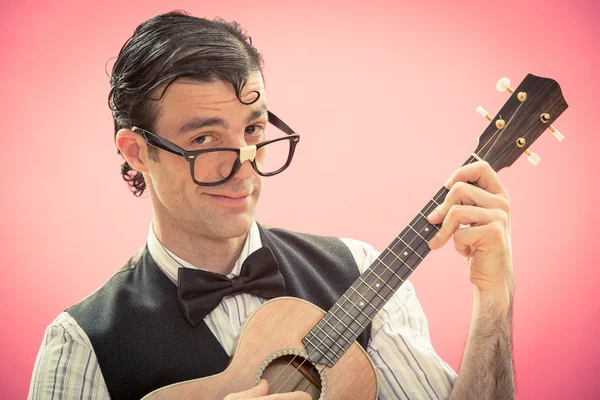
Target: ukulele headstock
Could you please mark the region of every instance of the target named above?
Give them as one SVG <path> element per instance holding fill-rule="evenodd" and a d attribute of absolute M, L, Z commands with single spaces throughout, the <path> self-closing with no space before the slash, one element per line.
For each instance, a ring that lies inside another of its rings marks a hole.
<path fill-rule="evenodd" d="M 512 95 L 494 118 L 480 106 L 476 110 L 490 122 L 486 129 L 479 138 L 478 145 L 474 153 L 474 157 L 487 161 L 496 172 L 511 165 L 523 154 L 527 155 L 530 162 L 535 165 L 541 160 L 535 153 L 531 153 L 528 149 L 542 134 L 547 128 L 560 142 L 565 138 L 552 124 L 568 106 L 562 94 L 561 88 L 556 81 L 528 74 L 516 89 L 511 89 L 509 78 L 501 78 L 495 87 L 500 91 L 507 91 Z"/>

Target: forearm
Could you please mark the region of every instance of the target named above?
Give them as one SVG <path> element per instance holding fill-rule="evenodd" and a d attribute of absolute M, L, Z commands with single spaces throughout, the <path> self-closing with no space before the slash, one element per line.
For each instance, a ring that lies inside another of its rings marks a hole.
<path fill-rule="evenodd" d="M 512 307 L 512 288 L 490 292 L 485 292 L 475 288 L 473 317 L 469 336 L 458 376 L 451 394 L 450 399 L 515 399 L 515 394 L 512 355 L 511 321 Z"/>

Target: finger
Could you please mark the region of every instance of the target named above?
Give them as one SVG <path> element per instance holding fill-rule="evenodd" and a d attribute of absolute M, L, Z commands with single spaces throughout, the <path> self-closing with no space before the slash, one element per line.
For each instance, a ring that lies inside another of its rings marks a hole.
<path fill-rule="evenodd" d="M 261 379 L 257 385 L 249 391 L 251 395 L 253 395 L 254 396 L 249 398 L 252 398 L 265 396 L 269 394 L 269 382 L 265 379 Z"/>
<path fill-rule="evenodd" d="M 450 189 L 455 182 L 465 182 L 476 183 L 477 186 L 491 193 L 501 195 L 508 200 L 508 192 L 500 180 L 497 174 L 486 161 L 479 161 L 460 168 L 453 173 L 444 186 Z"/>
<path fill-rule="evenodd" d="M 454 239 L 462 245 L 471 247 L 475 250 L 479 247 L 485 244 L 494 242 L 495 243 L 499 243 L 503 241 L 507 241 L 506 233 L 507 231 L 503 228 L 501 223 L 494 221 L 493 223 L 472 227 L 467 227 L 459 230 L 454 234 Z"/>
<path fill-rule="evenodd" d="M 311 400 L 312 396 L 307 393 L 298 391 L 294 392 L 271 395 L 264 397 L 259 398 L 262 400 Z"/>
<path fill-rule="evenodd" d="M 432 250 L 442 247 L 459 228 L 462 225 L 483 225 L 488 224 L 496 220 L 500 220 L 505 219 L 499 214 L 503 212 L 496 209 L 487 209 L 479 207 L 467 205 L 454 205 L 449 210 L 439 230 L 433 238 L 428 242 L 429 246 Z"/>
<path fill-rule="evenodd" d="M 269 384 L 266 379 L 262 379 L 256 386 L 251 389 L 242 392 L 230 394 L 226 396 L 224 400 L 234 400 L 249 399 L 262 398 L 267 395 L 268 395 L 269 391 Z"/>
<path fill-rule="evenodd" d="M 455 205 L 474 205 L 488 209 L 499 209 L 508 213 L 510 210 L 510 203 L 502 196 L 493 194 L 480 188 L 470 184 L 462 182 L 457 182 L 451 188 L 443 203 L 436 207 L 428 216 L 428 221 L 433 224 L 437 224 L 442 222 L 446 216 L 450 208 Z"/>
<path fill-rule="evenodd" d="M 456 238 L 456 234 L 452 237 L 454 237 L 454 242 L 455 248 L 459 254 L 466 258 L 467 257 L 471 256 L 473 249 L 471 246 L 463 244 L 459 241 Z M 466 229 L 464 228 L 459 228 L 462 229 Z"/>

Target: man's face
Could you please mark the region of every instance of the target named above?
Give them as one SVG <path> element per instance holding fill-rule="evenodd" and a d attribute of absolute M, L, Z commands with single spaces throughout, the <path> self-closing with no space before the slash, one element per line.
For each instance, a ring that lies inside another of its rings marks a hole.
<path fill-rule="evenodd" d="M 153 200 L 154 213 L 160 224 L 171 232 L 181 230 L 192 236 L 199 235 L 216 239 L 234 238 L 246 234 L 254 217 L 255 210 L 261 189 L 262 177 L 256 173 L 249 161 L 245 162 L 235 176 L 224 184 L 212 187 L 195 185 L 191 177 L 189 163 L 184 158 L 158 149 L 159 161 L 148 160 L 148 173 L 145 177 Z M 243 102 L 252 102 L 256 97 L 255 90 L 261 93 L 258 102 L 245 106 L 237 98 L 231 85 L 219 81 L 212 83 L 202 83 L 186 80 L 178 80 L 169 87 L 159 105 L 155 133 L 187 150 L 197 150 L 218 147 L 230 147 L 239 148 L 266 140 L 267 112 L 264 85 L 260 71 L 251 73 L 241 95 Z M 224 178 L 229 175 L 230 169 L 225 168 L 215 172 Z"/>

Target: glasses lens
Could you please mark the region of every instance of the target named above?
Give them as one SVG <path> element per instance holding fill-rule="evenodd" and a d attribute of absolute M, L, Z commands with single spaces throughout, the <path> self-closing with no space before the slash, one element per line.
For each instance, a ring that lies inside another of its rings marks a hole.
<path fill-rule="evenodd" d="M 235 151 L 231 151 L 224 150 L 199 154 L 196 158 L 194 165 L 194 176 L 197 181 L 203 183 L 213 183 L 221 181 L 227 178 L 230 174 L 233 168 L 233 166 L 238 156 Z"/>
<path fill-rule="evenodd" d="M 197 156 L 194 163 L 194 176 L 195 180 L 201 183 L 214 183 L 222 181 L 229 176 L 238 157 L 237 152 L 228 150 L 220 150 L 211 152 L 203 153 Z M 257 151 L 255 160 L 257 168 L 262 174 L 272 174 L 277 172 L 284 168 L 289 158 L 292 144 L 291 140 L 285 138 L 260 147 Z"/>
<path fill-rule="evenodd" d="M 270 174 L 278 171 L 286 165 L 290 154 L 292 140 L 284 139 L 282 140 L 277 140 L 259 148 L 256 155 L 256 164 L 259 171 L 265 174 Z"/>

